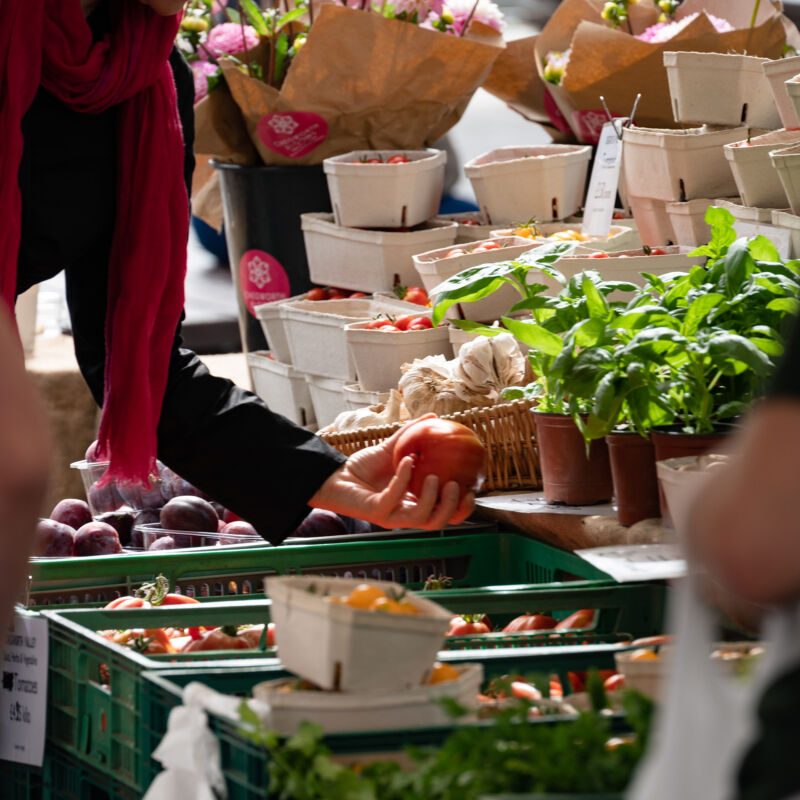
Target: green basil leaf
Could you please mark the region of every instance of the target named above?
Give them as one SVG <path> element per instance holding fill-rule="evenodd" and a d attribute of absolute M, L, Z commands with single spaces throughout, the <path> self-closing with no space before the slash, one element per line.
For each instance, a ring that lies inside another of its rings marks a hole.
<path fill-rule="evenodd" d="M 532 348 L 551 356 L 557 356 L 563 349 L 564 343 L 560 336 L 547 330 L 539 325 L 503 317 L 502 321 L 506 328 L 520 341 Z"/>

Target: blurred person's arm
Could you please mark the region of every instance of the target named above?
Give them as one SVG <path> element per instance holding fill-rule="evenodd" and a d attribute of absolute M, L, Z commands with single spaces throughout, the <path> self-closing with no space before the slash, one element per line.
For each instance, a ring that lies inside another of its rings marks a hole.
<path fill-rule="evenodd" d="M 12 322 L 4 306 L 0 308 L 0 650 L 15 602 L 19 597 L 27 576 L 27 560 L 33 549 L 36 523 L 45 497 L 50 456 L 50 446 L 45 415 L 25 370 L 24 359 Z"/>
<path fill-rule="evenodd" d="M 723 586 L 745 601 L 766 605 L 800 600 L 800 325 L 796 325 L 793 336 L 778 370 L 769 396 L 748 415 L 740 432 L 735 435 L 728 449 L 737 460 L 726 469 L 719 470 L 695 504 L 690 521 L 689 538 L 693 552 Z"/>

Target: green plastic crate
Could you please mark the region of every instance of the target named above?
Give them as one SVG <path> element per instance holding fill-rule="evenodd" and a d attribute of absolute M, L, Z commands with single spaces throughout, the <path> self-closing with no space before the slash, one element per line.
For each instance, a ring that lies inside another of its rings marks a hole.
<path fill-rule="evenodd" d="M 142 711 L 142 746 L 145 754 L 152 753 L 163 738 L 171 709 L 182 704 L 182 691 L 191 681 L 200 681 L 216 691 L 239 696 L 249 696 L 254 685 L 262 681 L 283 677 L 286 673 L 278 669 L 253 668 L 241 670 L 229 668 L 209 669 L 195 668 L 166 672 L 146 672 L 143 676 Z M 267 800 L 267 753 L 240 733 L 236 722 L 209 712 L 209 727 L 220 742 L 221 762 L 229 800 Z M 326 737 L 326 743 L 335 754 L 350 754 L 399 753 L 409 746 L 424 747 L 441 745 L 449 734 L 453 732 L 454 725 L 407 730 L 332 734 Z M 160 764 L 145 755 L 142 785 L 146 789 L 161 769 Z M 622 719 L 616 716 L 612 721 L 612 727 L 627 730 Z M 558 719 L 543 717 L 535 724 L 556 724 Z"/>
<path fill-rule="evenodd" d="M 593 631 L 599 633 L 626 632 L 636 638 L 660 634 L 663 630 L 667 593 L 667 585 L 661 582 L 619 584 L 611 580 L 595 581 L 569 581 L 543 586 L 517 585 L 493 586 L 488 585 L 477 588 L 456 588 L 430 593 L 430 597 L 456 613 L 487 613 L 497 631 L 520 613 L 551 613 L 556 619 L 562 619 L 573 611 L 585 608 L 597 609 L 598 613 Z M 468 648 L 491 646 L 494 637 L 468 637 Z"/>
<path fill-rule="evenodd" d="M 0 796 L 5 800 L 42 800 L 42 770 L 8 761 L 0 760 Z"/>
<path fill-rule="evenodd" d="M 161 741 L 166 730 L 170 709 L 182 704 L 182 690 L 190 682 L 199 680 L 218 691 L 241 696 L 249 695 L 255 683 L 287 676 L 286 671 L 259 667 L 250 669 L 190 669 L 166 672 L 148 672 L 143 675 L 142 716 L 143 777 L 142 786 L 145 791 L 162 767 L 149 756 Z M 209 726 L 220 742 L 221 761 L 228 791 L 228 800 L 267 800 L 266 751 L 250 741 L 239 732 L 237 722 L 209 713 Z M 331 734 L 325 742 L 336 754 L 389 753 L 402 752 L 408 744 L 420 747 L 440 745 L 452 730 L 452 726 L 412 730 Z"/>
<path fill-rule="evenodd" d="M 49 618 L 49 644 L 50 654 L 48 699 L 49 703 L 48 742 L 64 749 L 90 766 L 138 790 L 140 781 L 139 732 L 141 673 L 145 670 L 169 665 L 107 640 L 95 631 L 130 628 L 264 623 L 269 617 L 269 601 L 254 600 L 193 605 L 169 606 L 151 609 L 82 609 L 43 612 Z M 276 658 L 255 658 L 253 662 L 271 666 L 279 665 Z M 216 663 L 238 663 L 224 660 L 225 651 L 218 651 Z M 190 653 L 180 658 L 195 661 Z"/>
<path fill-rule="evenodd" d="M 114 628 L 263 623 L 269 618 L 269 600 L 168 607 L 148 610 L 70 610 L 45 612 L 50 620 L 50 740 L 101 770 L 138 789 L 140 769 L 138 741 L 140 674 L 144 669 L 179 668 L 189 661 L 207 660 L 213 664 L 233 656 L 254 661 L 252 652 L 146 657 L 106 640 L 92 631 Z M 608 587 L 619 588 L 607 576 L 578 557 L 516 534 L 494 533 L 420 540 L 397 540 L 382 542 L 378 553 L 375 542 L 309 546 L 298 548 L 262 548 L 226 553 L 228 566 L 242 574 L 244 562 L 271 553 L 289 554 L 283 567 L 293 564 L 305 573 L 349 575 L 396 580 L 412 587 L 419 586 L 429 574 L 449 574 L 460 587 L 490 586 L 493 603 L 505 602 L 509 613 L 519 613 L 527 607 L 510 605 L 513 599 L 496 584 L 554 580 L 561 577 L 601 578 Z M 478 600 L 484 607 L 489 601 L 451 588 L 435 598 L 456 612 L 466 610 Z M 254 585 L 259 584 L 268 568 L 248 563 Z M 169 576 L 169 553 L 163 555 L 158 567 Z M 532 587 L 521 587 L 525 602 L 535 600 L 527 593 Z M 563 608 L 574 610 L 582 600 L 574 599 Z M 277 665 L 276 659 L 260 658 L 262 665 Z M 555 602 L 555 596 L 546 598 L 549 605 Z"/>
<path fill-rule="evenodd" d="M 94 769 L 76 759 L 68 753 L 58 748 L 47 746 L 44 770 L 44 784 L 42 792 L 42 800 L 141 800 L 142 793 L 123 784 L 111 776 Z"/>
<path fill-rule="evenodd" d="M 194 597 L 258 594 L 262 591 L 262 578 L 264 574 L 316 573 L 335 574 L 355 570 L 372 572 L 386 568 L 384 552 L 388 552 L 396 570 L 406 567 L 409 583 L 422 582 L 430 570 L 441 570 L 447 567 L 463 572 L 465 564 L 449 564 L 442 550 L 419 552 L 419 539 L 433 543 L 443 539 L 496 532 L 496 525 L 467 523 L 437 532 L 412 531 L 395 531 L 333 538 L 345 540 L 332 543 L 326 538 L 310 544 L 273 547 L 265 543 L 251 547 L 199 548 L 183 551 L 100 556 L 89 558 L 47 559 L 32 561 L 32 579 L 29 585 L 25 605 L 37 608 L 49 606 L 64 607 L 107 602 L 162 573 L 182 592 Z M 415 541 L 408 551 L 398 544 Z"/>

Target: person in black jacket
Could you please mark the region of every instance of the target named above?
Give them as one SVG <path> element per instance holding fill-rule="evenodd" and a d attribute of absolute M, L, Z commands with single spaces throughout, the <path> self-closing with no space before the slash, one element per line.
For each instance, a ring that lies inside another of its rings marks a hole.
<path fill-rule="evenodd" d="M 212 376 L 194 353 L 181 347 L 180 326 L 176 333 L 158 431 L 158 457 L 173 470 L 256 527 L 266 538 L 277 544 L 296 529 L 313 505 L 386 526 L 435 528 L 465 519 L 472 509 L 472 495 L 460 499 L 456 484 L 440 487 L 433 478 L 417 502 L 405 492 L 413 468 L 409 460 L 395 473 L 391 463 L 394 439 L 347 460 L 319 438 L 269 410 L 259 398 L 224 379 Z M 94 114 L 75 112 L 41 87 L 23 122 L 24 149 L 19 174 L 22 203 L 22 232 L 18 262 L 17 293 L 64 270 L 76 357 L 82 373 L 98 404 L 103 402 L 109 252 L 115 225 L 116 109 Z M 176 84 L 185 145 L 184 176 L 189 189 L 193 170 L 193 77 L 176 48 L 169 57 Z M 118 0 L 81 0 L 95 36 L 109 29 L 108 4 Z M 146 0 L 158 13 L 176 13 L 183 5 L 179 0 Z"/>

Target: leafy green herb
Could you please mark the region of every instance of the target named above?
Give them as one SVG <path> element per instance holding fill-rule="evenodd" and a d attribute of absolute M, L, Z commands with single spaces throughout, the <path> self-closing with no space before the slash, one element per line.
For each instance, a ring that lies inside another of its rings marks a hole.
<path fill-rule="evenodd" d="M 245 735 L 268 752 L 268 777 L 271 795 L 280 800 L 476 800 L 484 794 L 510 792 L 594 793 L 623 791 L 646 747 L 653 707 L 650 701 L 634 692 L 626 692 L 622 703 L 635 734 L 631 742 L 612 749 L 606 746 L 611 734 L 609 719 L 597 712 L 583 713 L 574 721 L 553 724 L 529 723 L 530 704 L 522 700 L 497 714 L 489 725 L 459 726 L 447 738 L 440 748 L 409 748 L 407 754 L 414 767 L 406 772 L 394 761 L 378 761 L 358 769 L 349 769 L 332 760 L 330 749 L 322 742 L 323 732 L 319 726 L 303 722 L 295 735 L 285 739 L 261 727 L 259 718 L 244 701 L 239 709 Z M 462 713 L 463 709 L 454 707 L 453 712 Z"/>

